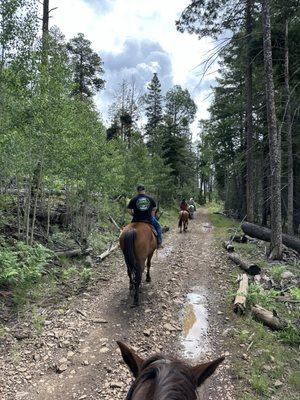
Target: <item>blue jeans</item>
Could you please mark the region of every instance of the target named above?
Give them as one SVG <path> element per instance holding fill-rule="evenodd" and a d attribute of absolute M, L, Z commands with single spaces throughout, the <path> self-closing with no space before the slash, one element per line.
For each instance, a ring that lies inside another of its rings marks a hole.
<path fill-rule="evenodd" d="M 151 223 L 152 225 L 155 229 L 157 233 L 157 240 L 158 244 L 161 244 L 162 242 L 162 229 L 159 223 L 155 217 L 152 217 L 151 219 Z"/>

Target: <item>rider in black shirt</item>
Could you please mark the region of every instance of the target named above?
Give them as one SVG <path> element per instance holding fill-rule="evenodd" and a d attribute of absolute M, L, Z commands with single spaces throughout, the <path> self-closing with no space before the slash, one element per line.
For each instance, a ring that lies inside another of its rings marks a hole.
<path fill-rule="evenodd" d="M 156 218 L 155 219 L 155 214 L 157 207 L 155 200 L 149 196 L 145 194 L 145 188 L 142 184 L 137 186 L 138 195 L 131 199 L 127 207 L 128 211 L 133 217 L 132 222 L 148 222 L 153 225 L 157 232 L 157 236 L 158 248 L 161 248 L 162 238 L 162 232 L 161 227 Z"/>

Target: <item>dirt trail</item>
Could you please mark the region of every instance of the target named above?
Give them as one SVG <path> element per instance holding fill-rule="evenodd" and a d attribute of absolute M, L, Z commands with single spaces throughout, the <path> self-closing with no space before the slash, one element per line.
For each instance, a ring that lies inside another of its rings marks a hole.
<path fill-rule="evenodd" d="M 130 309 L 131 300 L 128 296 L 128 280 L 122 256 L 119 251 L 99 266 L 95 282 L 79 295 L 64 299 L 58 304 L 38 309 L 44 317 L 44 327 L 40 335 L 29 335 L 22 340 L 16 340 L 12 333 L 12 329 L 7 330 L 0 344 L 0 396 L 2 400 L 22 399 L 26 400 L 117 399 L 124 399 L 131 381 L 131 377 L 122 361 L 115 340 L 122 340 L 130 344 L 145 356 L 162 351 L 166 354 L 188 358 L 194 363 L 212 358 L 226 353 L 226 333 L 229 329 L 229 322 L 224 313 L 224 300 L 228 286 L 226 282 L 227 268 L 222 260 L 222 256 L 213 244 L 212 229 L 205 210 L 201 209 L 190 223 L 188 233 L 179 234 L 175 226 L 166 237 L 164 242 L 165 248 L 154 257 L 152 269 L 152 284 L 143 283 L 140 308 Z M 233 381 L 230 375 L 230 355 L 218 372 L 206 384 L 199 393 L 200 399 L 235 399 Z"/>

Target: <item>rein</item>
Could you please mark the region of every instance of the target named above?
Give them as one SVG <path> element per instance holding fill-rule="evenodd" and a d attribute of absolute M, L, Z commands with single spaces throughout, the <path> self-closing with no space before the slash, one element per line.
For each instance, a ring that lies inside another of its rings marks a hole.
<path fill-rule="evenodd" d="M 143 372 L 145 370 L 150 367 L 154 367 L 162 365 L 170 364 L 171 362 L 170 360 L 162 358 L 162 359 L 155 360 L 145 365 L 141 372 Z M 143 377 L 143 374 L 141 373 L 139 376 L 132 385 L 128 392 L 128 393 L 125 400 L 131 400 L 135 390 L 139 383 L 141 378 Z"/>

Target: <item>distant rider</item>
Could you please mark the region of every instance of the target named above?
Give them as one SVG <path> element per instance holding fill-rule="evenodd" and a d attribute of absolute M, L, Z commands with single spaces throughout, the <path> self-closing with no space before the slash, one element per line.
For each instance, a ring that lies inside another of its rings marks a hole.
<path fill-rule="evenodd" d="M 194 208 L 194 211 L 196 211 L 196 206 L 195 202 L 193 198 L 190 198 L 189 203 L 190 206 L 191 204 Z"/>
<path fill-rule="evenodd" d="M 183 198 L 180 203 L 180 211 L 188 211 L 188 205 L 185 199 L 186 198 Z"/>
<path fill-rule="evenodd" d="M 146 194 L 144 185 L 138 185 L 137 188 L 138 195 L 132 198 L 128 204 L 127 209 L 128 213 L 133 216 L 132 222 L 147 222 L 151 224 L 155 229 L 157 233 L 157 249 L 162 248 L 162 230 L 160 225 L 155 217 L 157 206 L 155 200 L 151 197 Z"/>

